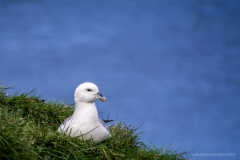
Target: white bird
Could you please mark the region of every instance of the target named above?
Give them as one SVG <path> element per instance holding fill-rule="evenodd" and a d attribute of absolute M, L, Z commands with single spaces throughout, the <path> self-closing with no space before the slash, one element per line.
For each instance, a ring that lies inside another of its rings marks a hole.
<path fill-rule="evenodd" d="M 88 82 L 84 82 L 86 83 L 83 83 L 77 87 L 74 94 L 75 108 L 73 115 L 69 117 L 59 126 L 58 131 L 58 132 L 65 133 L 65 134 L 70 136 L 71 137 L 79 137 L 79 139 L 84 141 L 92 139 L 94 142 L 98 143 L 103 141 L 109 137 L 111 136 L 107 126 L 98 116 L 98 112 L 94 102 L 95 100 L 99 99 L 104 102 L 106 101 L 106 100 L 105 96 L 104 98 L 101 93 L 100 94 L 98 88 L 95 84 Z"/>

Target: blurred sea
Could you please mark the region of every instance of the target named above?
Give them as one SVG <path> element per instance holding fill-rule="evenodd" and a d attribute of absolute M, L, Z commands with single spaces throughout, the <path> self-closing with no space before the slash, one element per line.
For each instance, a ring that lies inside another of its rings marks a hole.
<path fill-rule="evenodd" d="M 115 119 L 137 127 L 142 125 L 137 132 L 144 132 L 140 139 L 147 144 L 166 147 L 170 145 L 175 149 L 193 151 L 188 156 L 194 159 L 204 159 L 231 160 L 240 158 L 240 37 L 240 1 L 234 0 L 198 0 L 194 1 L 182 0 L 158 0 L 142 1 L 112 0 L 94 1 L 72 0 L 68 1 L 60 0 L 43 0 L 39 1 L 21 0 L 0 0 L 0 82 L 5 86 L 15 88 L 8 90 L 10 94 L 28 92 L 35 88 L 37 89 L 37 94 L 47 101 L 59 99 L 68 103 L 73 103 L 73 94 L 76 87 L 82 82 L 89 81 L 97 84 L 102 94 L 107 97 L 107 103 L 96 102 L 100 114 L 104 119 L 110 114 L 110 119 Z M 206 156 L 207 153 L 234 153 L 236 156 Z"/>

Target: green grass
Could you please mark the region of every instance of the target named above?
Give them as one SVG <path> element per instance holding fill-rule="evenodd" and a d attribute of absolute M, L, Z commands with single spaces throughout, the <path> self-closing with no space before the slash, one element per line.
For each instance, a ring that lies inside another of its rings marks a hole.
<path fill-rule="evenodd" d="M 139 139 L 139 134 L 135 132 L 137 129 L 122 122 L 113 124 L 110 128 L 110 130 L 112 137 L 101 143 L 96 144 L 91 141 L 80 141 L 76 138 L 71 138 L 55 131 L 64 119 L 71 115 L 73 111 L 68 105 L 56 102 L 44 102 L 40 101 L 40 97 L 35 95 L 33 92 L 10 96 L 6 95 L 6 89 L 0 86 L 0 159 L 18 160 L 19 159 L 23 160 L 36 159 L 53 160 L 51 159 L 63 160 L 74 159 L 78 160 L 83 159 L 104 159 L 111 160 L 132 159 L 136 160 L 157 159 L 170 160 L 183 159 L 187 159 L 187 152 L 177 153 L 177 150 L 162 147 L 158 148 L 144 144 Z"/>

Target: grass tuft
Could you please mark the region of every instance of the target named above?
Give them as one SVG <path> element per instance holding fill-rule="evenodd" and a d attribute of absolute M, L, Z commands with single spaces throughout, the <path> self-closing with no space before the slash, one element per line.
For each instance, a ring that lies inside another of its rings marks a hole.
<path fill-rule="evenodd" d="M 139 134 L 136 133 L 137 129 L 122 122 L 114 124 L 110 127 L 110 130 L 112 137 L 101 143 L 96 144 L 91 141 L 80 141 L 76 138 L 71 138 L 56 131 L 58 127 L 64 119 L 73 114 L 73 111 L 70 106 L 62 103 L 52 102 L 43 102 L 40 96 L 36 96 L 34 90 L 28 93 L 24 93 L 19 95 L 8 96 L 6 91 L 7 89 L 0 85 L 0 159 L 15 160 L 21 159 L 30 160 L 42 159 L 46 160 L 51 159 L 63 160 L 82 159 L 103 159 L 110 160 L 114 159 L 118 160 L 125 159 L 133 159 L 142 160 L 151 159 L 178 160 L 187 159 L 187 152 L 177 153 L 177 150 L 152 147 L 143 143 L 139 139 Z"/>

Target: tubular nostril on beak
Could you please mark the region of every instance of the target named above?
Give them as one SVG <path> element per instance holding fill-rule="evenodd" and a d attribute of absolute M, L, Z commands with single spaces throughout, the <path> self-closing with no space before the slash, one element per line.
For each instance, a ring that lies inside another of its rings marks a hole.
<path fill-rule="evenodd" d="M 96 93 L 100 96 L 102 97 L 104 96 L 100 93 Z"/>

